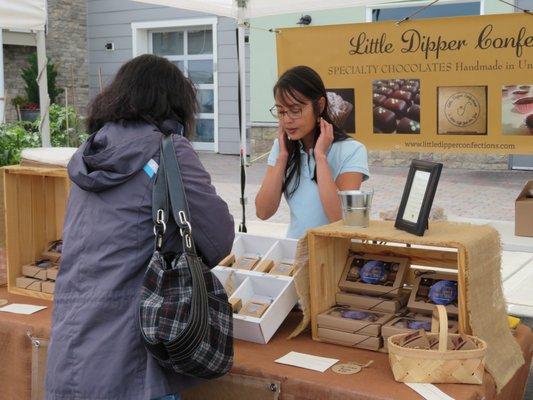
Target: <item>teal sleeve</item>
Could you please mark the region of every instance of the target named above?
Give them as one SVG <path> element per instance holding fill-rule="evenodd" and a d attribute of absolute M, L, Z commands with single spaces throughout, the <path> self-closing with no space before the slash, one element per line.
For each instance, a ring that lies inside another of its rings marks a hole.
<path fill-rule="evenodd" d="M 348 140 L 342 142 L 340 155 L 341 163 L 338 174 L 335 178 L 344 173 L 351 172 L 357 172 L 363 174 L 363 181 L 367 180 L 370 176 L 368 166 L 367 151 L 364 145 L 354 140 Z"/>
<path fill-rule="evenodd" d="M 279 145 L 277 137 L 274 141 L 273 145 L 270 152 L 267 163 L 270 166 L 275 166 L 279 152 Z"/>

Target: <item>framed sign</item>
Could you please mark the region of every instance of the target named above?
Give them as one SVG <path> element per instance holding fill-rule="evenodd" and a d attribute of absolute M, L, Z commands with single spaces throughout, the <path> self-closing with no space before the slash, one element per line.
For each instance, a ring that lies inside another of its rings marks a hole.
<path fill-rule="evenodd" d="M 430 162 L 419 160 L 413 160 L 411 164 L 395 224 L 396 228 L 421 236 L 423 235 L 428 226 L 428 220 L 432 204 L 436 191 L 443 164 Z"/>

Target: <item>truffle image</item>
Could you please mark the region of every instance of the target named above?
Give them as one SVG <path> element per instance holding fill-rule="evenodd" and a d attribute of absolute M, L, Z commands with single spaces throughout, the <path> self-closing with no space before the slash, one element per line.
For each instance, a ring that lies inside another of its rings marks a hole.
<path fill-rule="evenodd" d="M 518 84 L 506 85 L 502 87 L 501 108 L 502 112 L 501 127 L 501 131 L 503 135 L 533 135 L 532 121 L 533 109 L 533 84 L 519 83 Z"/>
<path fill-rule="evenodd" d="M 531 114 L 527 116 L 525 120 L 525 123 L 528 129 L 529 134 L 533 135 L 533 114 Z"/>
<path fill-rule="evenodd" d="M 378 93 L 374 93 L 373 96 L 373 102 L 374 106 L 380 106 L 387 98 L 386 96 Z"/>
<path fill-rule="evenodd" d="M 530 97 L 523 97 L 513 102 L 514 108 L 518 113 L 524 114 L 528 114 L 532 112 L 533 112 L 533 96 L 528 96 Z"/>
<path fill-rule="evenodd" d="M 397 133 L 401 133 L 418 134 L 420 133 L 420 126 L 419 122 L 413 120 L 406 117 L 400 120 L 397 127 Z"/>
<path fill-rule="evenodd" d="M 519 89 L 512 92 L 513 98 L 516 99 L 524 98 L 524 97 L 528 96 L 529 90 L 530 89 Z"/>
<path fill-rule="evenodd" d="M 374 132 L 379 133 L 394 133 L 397 127 L 397 123 L 396 116 L 394 112 L 389 110 L 382 107 L 375 107 L 373 112 L 374 126 Z"/>
<path fill-rule="evenodd" d="M 401 100 L 394 98 L 388 98 L 387 100 L 382 103 L 382 106 L 395 113 L 397 119 L 402 118 L 406 113 L 408 106 L 408 105 L 405 100 Z"/>
<path fill-rule="evenodd" d="M 420 134 L 420 120 L 421 116 L 420 97 L 420 80 L 416 79 L 403 79 L 385 80 L 381 79 L 373 82 L 373 121 L 374 133 L 383 134 Z"/>
<path fill-rule="evenodd" d="M 347 133 L 355 133 L 355 98 L 354 89 L 326 89 L 327 92 L 328 108 L 329 115 L 336 125 Z"/>
<path fill-rule="evenodd" d="M 420 106 L 416 104 L 413 104 L 412 106 L 408 108 L 406 115 L 409 118 L 416 121 L 420 121 Z"/>

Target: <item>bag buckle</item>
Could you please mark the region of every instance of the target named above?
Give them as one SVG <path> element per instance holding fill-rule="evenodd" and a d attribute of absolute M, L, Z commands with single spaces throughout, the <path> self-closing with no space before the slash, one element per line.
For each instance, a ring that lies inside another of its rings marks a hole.
<path fill-rule="evenodd" d="M 186 229 L 180 227 L 180 233 L 183 238 L 184 238 L 187 249 L 192 249 L 192 237 L 191 239 L 192 228 L 190 223 L 187 219 L 186 215 L 184 211 L 180 211 L 178 212 L 178 216 L 181 225 L 186 225 Z"/>
<path fill-rule="evenodd" d="M 156 221 L 153 228 L 157 243 L 157 248 L 160 249 L 162 245 L 163 239 L 163 235 L 164 235 L 166 231 L 166 227 L 164 211 L 162 209 L 158 209 L 157 213 L 156 214 Z"/>
<path fill-rule="evenodd" d="M 186 233 L 192 233 L 192 228 L 190 223 L 187 219 L 184 211 L 179 211 L 178 216 L 180 221 L 179 221 L 181 225 L 185 225 L 187 226 L 187 230 Z M 183 235 L 185 228 L 180 228 L 180 233 Z"/>

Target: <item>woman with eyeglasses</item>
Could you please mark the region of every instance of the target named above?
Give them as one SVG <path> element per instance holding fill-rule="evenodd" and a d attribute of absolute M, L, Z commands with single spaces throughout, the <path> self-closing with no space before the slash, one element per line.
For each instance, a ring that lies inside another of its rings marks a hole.
<path fill-rule="evenodd" d="M 269 111 L 280 121 L 277 134 L 268 159 L 268 168 L 260 189 L 255 200 L 257 218 L 266 220 L 273 216 L 278 209 L 283 193 L 290 209 L 291 217 L 287 238 L 300 238 L 311 228 L 327 224 L 342 219 L 341 203 L 336 191 L 359 189 L 362 182 L 369 177 L 366 149 L 364 145 L 351 138 L 333 122 L 328 111 L 328 98 L 324 84 L 320 76 L 311 68 L 304 66 L 297 66 L 285 72 L 273 88 L 275 104 Z"/>

